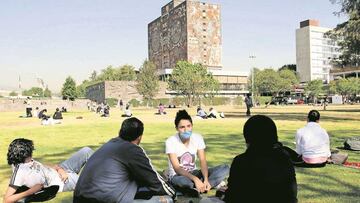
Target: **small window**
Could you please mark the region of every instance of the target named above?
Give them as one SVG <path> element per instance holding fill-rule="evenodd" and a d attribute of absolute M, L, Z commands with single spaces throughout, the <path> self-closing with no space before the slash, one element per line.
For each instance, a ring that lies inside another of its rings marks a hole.
<path fill-rule="evenodd" d="M 204 25 L 206 25 L 205 21 L 203 24 Z"/>
<path fill-rule="evenodd" d="M 206 32 L 206 29 L 203 29 L 204 32 Z"/>
<path fill-rule="evenodd" d="M 203 42 L 203 44 L 208 44 L 205 42 Z"/>
<path fill-rule="evenodd" d="M 203 34 L 203 38 L 206 38 L 205 34 L 204 36 Z"/>
<path fill-rule="evenodd" d="M 206 12 L 206 10 L 202 10 L 202 12 Z"/>

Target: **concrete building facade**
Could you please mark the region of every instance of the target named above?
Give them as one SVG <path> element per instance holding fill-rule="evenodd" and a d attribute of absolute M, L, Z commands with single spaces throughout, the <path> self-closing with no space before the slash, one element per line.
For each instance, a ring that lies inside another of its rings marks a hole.
<path fill-rule="evenodd" d="M 149 60 L 155 64 L 158 70 L 160 75 L 165 74 L 166 69 L 173 69 L 179 60 L 185 60 L 194 63 L 200 63 L 211 69 L 222 69 L 221 58 L 222 49 L 221 32 L 221 12 L 220 5 L 215 4 L 203 3 L 198 1 L 180 0 L 173 0 L 161 8 L 161 16 L 148 24 L 148 48 Z"/>
<path fill-rule="evenodd" d="M 134 81 L 104 81 L 87 87 L 86 90 L 86 98 L 90 100 L 99 103 L 105 102 L 104 101 L 109 98 L 121 99 L 125 102 L 135 99 L 141 100 L 142 96 L 137 92 L 136 86 L 136 82 Z M 159 86 L 159 91 L 155 98 L 170 98 L 170 95 L 167 95 L 166 92 L 167 84 L 164 82 L 160 82 Z"/>
<path fill-rule="evenodd" d="M 300 77 L 300 82 L 305 82 L 318 79 L 322 80 L 327 83 L 330 81 L 331 60 L 339 57 L 339 46 L 337 46 L 336 42 L 326 37 L 325 33 L 332 29 L 319 26 L 319 21 L 315 20 L 307 20 L 300 22 L 300 28 L 296 30 L 296 59 L 297 71 Z"/>

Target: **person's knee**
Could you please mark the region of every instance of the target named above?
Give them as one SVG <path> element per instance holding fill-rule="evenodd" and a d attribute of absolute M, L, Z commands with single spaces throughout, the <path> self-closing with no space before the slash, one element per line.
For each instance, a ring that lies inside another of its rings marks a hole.
<path fill-rule="evenodd" d="M 178 176 L 180 177 L 174 177 L 171 181 L 172 185 L 177 186 L 182 188 L 189 187 L 187 188 L 192 188 L 194 187 L 194 183 L 189 179 L 183 176 Z"/>
<path fill-rule="evenodd" d="M 80 149 L 80 153 L 81 152 L 84 154 L 91 156 L 92 155 L 94 151 L 89 147 L 82 147 L 84 148 Z"/>

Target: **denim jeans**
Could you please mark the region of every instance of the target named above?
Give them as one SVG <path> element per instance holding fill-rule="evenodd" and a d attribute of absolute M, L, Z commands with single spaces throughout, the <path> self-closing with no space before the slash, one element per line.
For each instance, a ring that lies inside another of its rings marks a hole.
<path fill-rule="evenodd" d="M 208 169 L 209 176 L 208 179 L 210 184 L 212 188 L 216 187 L 219 184 L 228 176 L 229 172 L 229 166 L 224 164 L 225 165 L 221 165 L 211 168 Z M 171 183 L 174 187 L 179 188 L 194 188 L 195 186 L 193 181 L 186 177 L 185 176 L 175 175 L 175 176 L 171 178 Z M 203 180 L 203 176 L 202 175 L 201 170 L 195 170 L 189 173 L 197 177 L 202 180 Z"/>
<path fill-rule="evenodd" d="M 85 164 L 93 153 L 92 149 L 88 147 L 84 147 L 75 153 L 68 159 L 59 164 L 67 173 L 68 175 L 68 179 L 65 183 L 63 190 L 63 192 L 69 191 L 73 191 L 74 190 L 79 177 L 79 173 L 81 169 Z"/>

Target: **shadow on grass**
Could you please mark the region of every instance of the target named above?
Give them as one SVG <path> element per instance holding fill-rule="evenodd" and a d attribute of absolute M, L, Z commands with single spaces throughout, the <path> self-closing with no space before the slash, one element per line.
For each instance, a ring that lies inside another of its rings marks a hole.
<path fill-rule="evenodd" d="M 323 198 L 327 199 L 332 198 L 336 199 L 341 198 L 343 202 L 355 201 L 357 198 L 359 201 L 360 193 L 360 186 L 358 181 L 354 180 L 349 177 L 345 180 L 341 179 L 340 177 L 336 177 L 336 175 L 331 176 L 326 174 L 326 168 L 318 169 L 305 169 L 301 168 L 301 169 L 297 168 L 297 174 L 302 174 L 305 178 L 301 181 L 307 181 L 305 182 L 298 182 L 298 190 L 300 193 L 304 190 L 311 193 L 302 195 L 306 199 L 319 199 Z M 340 166 L 333 166 L 336 167 L 342 167 Z M 321 187 L 317 186 L 320 185 Z"/>
<path fill-rule="evenodd" d="M 262 112 L 257 111 L 251 115 L 264 115 L 268 116 L 274 120 L 278 120 L 295 121 L 306 121 L 307 115 L 307 113 L 290 113 L 286 112 L 282 113 Z M 321 121 L 335 122 L 352 121 L 360 121 L 360 119 L 358 118 L 340 117 L 323 115 L 321 117 Z M 229 118 L 249 118 L 242 112 L 226 112 L 226 117 Z"/>
<path fill-rule="evenodd" d="M 325 111 L 333 112 L 337 112 L 348 113 L 360 113 L 360 109 L 330 109 Z"/>

